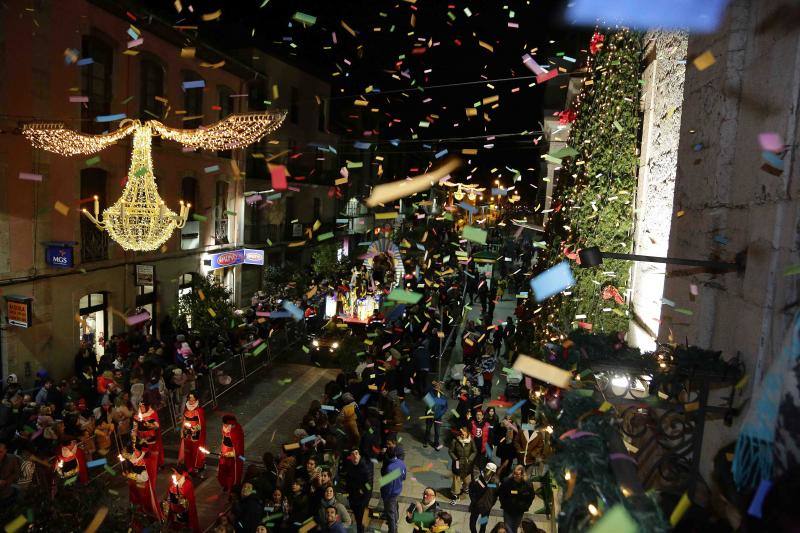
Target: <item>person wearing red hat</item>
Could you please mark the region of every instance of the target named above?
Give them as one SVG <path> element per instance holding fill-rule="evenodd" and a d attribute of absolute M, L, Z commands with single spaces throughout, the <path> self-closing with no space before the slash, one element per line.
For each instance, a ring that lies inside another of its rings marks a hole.
<path fill-rule="evenodd" d="M 79 448 L 77 439 L 71 438 L 67 438 L 62 441 L 58 454 L 55 459 L 54 469 L 56 473 L 62 480 L 67 481 L 73 477 L 77 476 L 79 482 L 83 484 L 88 483 L 89 479 L 85 455 L 82 449 Z"/>
<path fill-rule="evenodd" d="M 234 415 L 229 414 L 222 417 L 222 438 L 218 471 L 218 480 L 220 484 L 225 492 L 230 492 L 234 486 L 240 484 L 243 478 L 244 456 L 244 436 L 243 429 Z"/>
<path fill-rule="evenodd" d="M 183 413 L 183 422 L 179 452 L 178 461 L 186 466 L 188 473 L 192 474 L 204 468 L 205 458 L 204 448 L 206 444 L 206 425 L 204 409 L 200 405 L 197 393 L 193 391 L 188 394 Z"/>
<path fill-rule="evenodd" d="M 118 456 L 122 462 L 122 469 L 125 476 L 128 480 L 129 499 L 132 506 L 142 512 L 160 521 L 161 513 L 156 496 L 155 488 L 156 478 L 150 476 L 147 463 L 148 447 L 144 444 L 140 450 L 130 444 L 125 453 Z"/>
<path fill-rule="evenodd" d="M 139 411 L 133 418 L 132 438 L 138 448 L 145 444 L 149 447 L 148 456 L 148 461 L 156 468 L 148 468 L 152 477 L 154 477 L 156 469 L 162 467 L 164 463 L 163 445 L 159 418 L 157 413 L 152 407 L 149 401 L 145 399 L 139 405 Z"/>
<path fill-rule="evenodd" d="M 173 474 L 168 490 L 167 499 L 164 503 L 164 508 L 168 530 L 189 530 L 195 533 L 201 532 L 198 519 L 194 488 L 186 467 L 179 463 L 173 469 Z"/>

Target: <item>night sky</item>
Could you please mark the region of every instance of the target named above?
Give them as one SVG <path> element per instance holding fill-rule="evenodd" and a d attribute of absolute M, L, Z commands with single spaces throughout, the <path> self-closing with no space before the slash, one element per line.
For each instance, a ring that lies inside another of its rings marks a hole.
<path fill-rule="evenodd" d="M 259 0 L 190 2 L 184 2 L 180 15 L 169 0 L 147 1 L 146 6 L 174 24 L 197 24 L 199 37 L 226 51 L 253 45 L 311 70 L 333 84 L 330 131 L 346 138 L 339 147 L 343 159 L 359 160 L 359 150 L 351 146 L 354 139 L 369 142 L 374 153 L 385 156 L 383 182 L 423 171 L 445 149 L 454 154 L 465 148 L 478 148 L 478 156 L 471 156 L 456 177 L 462 179 L 472 173 L 471 181 L 486 184 L 499 178 L 506 187 L 512 184 L 513 168 L 522 172 L 521 190 L 528 199 L 538 181 L 540 154 L 536 141 L 544 107 L 562 110 L 567 75 L 532 88 L 533 78 L 492 83 L 493 89 L 485 80 L 534 76 L 522 63 L 522 54 L 530 52 L 541 65 L 573 71 L 581 67 L 590 32 L 561 24 L 565 2 L 552 0 L 464 1 L 429 0 L 407 1 L 351 0 L 333 2 L 273 0 Z M 491 104 L 479 107 L 477 116 L 468 118 L 464 109 L 490 96 L 499 95 L 498 107 L 490 110 Z M 291 18 L 298 12 L 316 17 L 315 24 L 305 27 Z M 202 22 L 202 15 L 222 10 L 219 20 Z M 486 139 L 453 139 L 489 135 L 516 134 L 531 133 Z M 419 86 L 463 84 L 474 83 L 420 91 Z M 370 103 L 367 107 L 354 106 L 354 101 L 363 97 Z M 355 32 L 355 37 L 342 25 L 342 21 Z"/>

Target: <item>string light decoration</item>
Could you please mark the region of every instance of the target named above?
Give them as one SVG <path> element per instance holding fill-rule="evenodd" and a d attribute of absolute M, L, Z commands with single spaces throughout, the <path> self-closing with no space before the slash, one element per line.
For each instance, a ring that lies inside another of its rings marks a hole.
<path fill-rule="evenodd" d="M 100 229 L 108 232 L 112 239 L 126 250 L 153 251 L 169 239 L 175 229 L 184 227 L 191 205 L 180 202 L 180 213 L 168 209 L 158 192 L 153 169 L 152 152 L 152 136 L 159 135 L 194 149 L 225 150 L 243 147 L 276 130 L 287 116 L 285 110 L 272 112 L 232 115 L 208 127 L 189 130 L 170 128 L 157 121 L 123 121 L 116 131 L 100 135 L 87 135 L 67 129 L 60 123 L 27 124 L 23 129 L 23 134 L 35 147 L 66 156 L 95 153 L 133 133 L 133 146 L 128 178 L 120 198 L 100 215 L 98 196 L 94 196 L 94 214 L 83 208 L 83 214 Z"/>

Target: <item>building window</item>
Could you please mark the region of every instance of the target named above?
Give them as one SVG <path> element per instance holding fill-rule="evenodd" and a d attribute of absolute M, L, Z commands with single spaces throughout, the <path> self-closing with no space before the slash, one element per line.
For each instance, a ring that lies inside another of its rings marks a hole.
<path fill-rule="evenodd" d="M 227 210 L 228 188 L 228 183 L 219 180 L 216 185 L 215 218 L 215 244 L 228 244 L 228 220 Z"/>
<path fill-rule="evenodd" d="M 183 128 L 189 129 L 198 127 L 202 124 L 203 114 L 203 88 L 184 89 L 184 103 Z M 183 82 L 203 80 L 197 73 L 190 71 L 183 71 Z"/>
<path fill-rule="evenodd" d="M 108 124 L 96 122 L 95 118 L 99 115 L 106 115 L 110 113 L 112 99 L 113 53 L 113 47 L 95 36 L 85 35 L 82 39 L 82 49 L 81 54 L 82 58 L 91 58 L 93 63 L 81 67 L 81 83 L 82 95 L 88 96 L 89 100 L 88 104 L 82 106 L 82 132 L 94 134 L 101 133 L 108 128 Z"/>
<path fill-rule="evenodd" d="M 248 109 L 251 111 L 262 111 L 267 109 L 267 104 L 266 102 L 268 98 L 267 92 L 268 88 L 268 80 L 264 78 L 259 78 L 249 82 L 248 93 Z"/>
<path fill-rule="evenodd" d="M 299 124 L 299 115 L 300 111 L 299 107 L 300 99 L 300 93 L 299 89 L 295 87 L 291 87 L 290 98 L 289 118 L 292 124 Z"/>
<path fill-rule="evenodd" d="M 192 214 L 196 211 L 198 199 L 198 181 L 194 177 L 188 176 L 181 179 L 181 199 L 186 203 L 191 204 L 188 216 L 189 220 L 192 218 Z"/>
<path fill-rule="evenodd" d="M 140 63 L 140 116 L 142 119 L 161 118 L 162 112 L 162 104 L 155 98 L 163 97 L 164 85 L 164 69 L 158 62 L 153 59 L 143 59 Z"/>
<path fill-rule="evenodd" d="M 81 262 L 86 263 L 96 261 L 102 261 L 108 259 L 108 242 L 107 233 L 98 229 L 96 225 L 84 216 L 80 216 L 81 240 L 80 244 Z M 99 168 L 88 168 L 81 170 L 81 199 L 87 199 L 97 196 L 99 201 L 99 207 L 101 214 L 105 207 L 107 171 Z"/>
<path fill-rule="evenodd" d="M 79 303 L 79 310 L 78 314 L 80 318 L 78 326 L 79 330 L 79 342 L 83 345 L 90 347 L 94 352 L 98 360 L 104 353 L 103 345 L 108 332 L 107 329 L 108 321 L 107 312 L 108 302 L 106 293 L 91 293 L 80 298 Z"/>

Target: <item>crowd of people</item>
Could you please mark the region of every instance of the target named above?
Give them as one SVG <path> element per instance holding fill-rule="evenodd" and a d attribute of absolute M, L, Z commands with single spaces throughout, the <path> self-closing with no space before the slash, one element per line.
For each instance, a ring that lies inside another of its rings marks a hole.
<path fill-rule="evenodd" d="M 196 388 L 200 377 L 208 373 L 208 365 L 266 337 L 275 323 L 264 319 L 272 311 L 288 308 L 280 296 L 254 297 L 252 308 L 240 313 L 249 335 L 222 337 L 210 344 L 188 331 L 175 331 L 168 317 L 161 325 L 159 339 L 140 329 L 104 341 L 102 356 L 97 357 L 90 342 L 83 343 L 75 358 L 73 378 L 57 381 L 40 370 L 34 390 L 23 391 L 12 374 L 6 382 L 0 415 L 0 501 L 12 505 L 31 483 L 87 483 L 89 463 L 102 459 L 121 462 L 129 484 L 129 498 L 136 515 L 168 523 L 172 528 L 199 531 L 192 479 L 204 478 L 209 443 L 214 439 L 218 484 L 231 500 L 230 512 L 218 519 L 217 531 L 308 531 L 310 522 L 320 531 L 364 531 L 370 519 L 372 491 L 379 491 L 384 519 L 393 533 L 402 518 L 418 530 L 447 531 L 453 521 L 435 488 L 426 487 L 421 499 L 401 515 L 398 502 L 408 471 L 399 432 L 412 429 L 411 409 L 423 408 L 426 413 L 419 418 L 421 444 L 439 451 L 447 445 L 452 473 L 449 503 L 469 498 L 470 530 L 485 532 L 489 514 L 499 500 L 505 520 L 492 531 L 536 530 L 521 518 L 534 501 L 532 478 L 540 471 L 545 436 L 535 429 L 536 413 L 530 402 L 501 418 L 497 407 L 511 405 L 509 391 L 493 389 L 497 366 L 510 363 L 515 353 L 515 320 L 492 321 L 495 304 L 514 284 L 512 271 L 507 279 L 485 275 L 476 268 L 437 255 L 435 262 L 424 257 L 407 260 L 403 285 L 422 294 L 421 300 L 385 317 L 377 307 L 361 332 L 365 350 L 355 371 L 343 372 L 325 387 L 324 396 L 311 404 L 300 425 L 277 452 L 264 454 L 262 465 L 245 464 L 243 428 L 231 414 L 222 419 L 222 435 L 208 436 L 205 414 Z M 375 292 L 384 298 L 394 285 L 385 272 L 379 280 L 361 267 L 333 279 L 318 280 L 308 292 L 290 301 L 307 322 L 325 323 L 325 304 L 332 294 Z M 463 356 L 464 375 L 451 384 L 429 380 L 447 338 L 457 332 Z M 168 398 L 180 416 L 180 445 L 177 457 L 165 458 L 159 409 Z M 156 480 L 166 464 L 171 464 L 169 489 L 165 498 L 156 493 Z M 431 245 L 445 246 L 459 237 L 444 229 L 431 239 Z M 462 321 L 476 295 L 481 305 L 481 320 Z M 455 409 L 450 410 L 449 397 L 457 400 Z"/>

